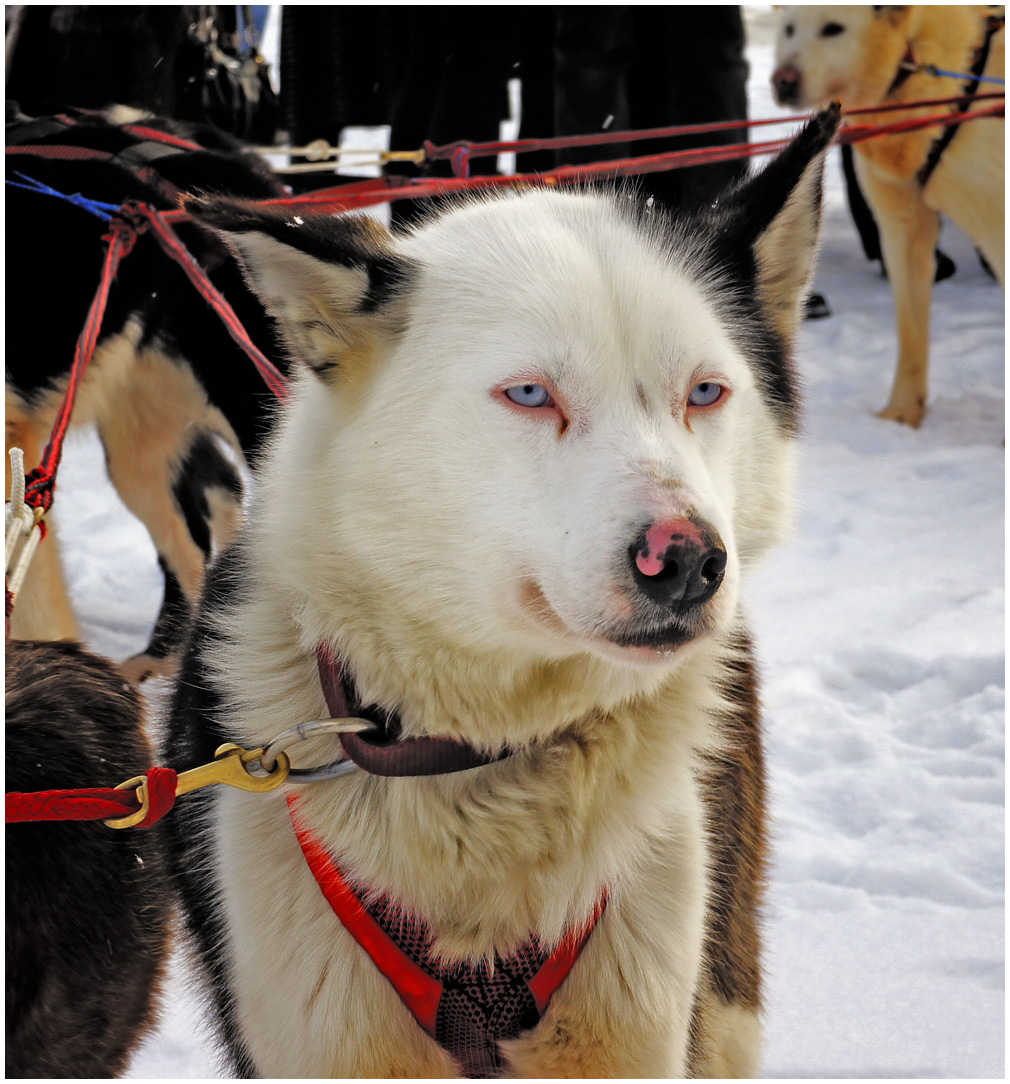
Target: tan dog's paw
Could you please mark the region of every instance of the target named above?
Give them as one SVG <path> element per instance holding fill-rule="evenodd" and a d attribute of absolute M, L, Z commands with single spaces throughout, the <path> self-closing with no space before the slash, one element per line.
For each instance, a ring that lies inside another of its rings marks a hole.
<path fill-rule="evenodd" d="M 924 402 L 918 401 L 907 404 L 898 403 L 891 401 L 881 411 L 877 412 L 877 416 L 884 419 L 894 420 L 914 428 L 919 428 L 925 415 L 926 410 Z"/>

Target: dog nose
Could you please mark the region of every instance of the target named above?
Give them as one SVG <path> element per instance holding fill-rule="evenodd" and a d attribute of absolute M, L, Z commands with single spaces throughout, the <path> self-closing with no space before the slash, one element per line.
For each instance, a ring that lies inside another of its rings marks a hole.
<path fill-rule="evenodd" d="M 779 104 L 788 104 L 796 102 L 799 98 L 800 74 L 798 70 L 791 65 L 782 65 L 774 71 L 771 80 Z"/>
<path fill-rule="evenodd" d="M 715 534 L 686 519 L 656 522 L 639 535 L 630 550 L 633 577 L 638 588 L 655 603 L 680 611 L 699 605 L 713 596 L 722 581 L 727 562 L 727 555 L 719 540 L 713 540 Z"/>

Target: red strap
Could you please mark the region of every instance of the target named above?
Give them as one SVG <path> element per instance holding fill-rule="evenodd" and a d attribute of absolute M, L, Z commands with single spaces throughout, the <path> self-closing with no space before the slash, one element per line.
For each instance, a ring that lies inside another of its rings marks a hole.
<path fill-rule="evenodd" d="M 436 1038 L 438 1009 L 444 986 L 407 956 L 370 915 L 343 877 L 338 865 L 296 814 L 298 796 L 291 795 L 287 799 L 291 818 L 301 849 L 321 891 L 342 924 L 371 958 L 424 1030 Z M 581 929 L 570 931 L 527 984 L 540 1015 L 544 1013 L 553 995 L 563 982 L 573 967 L 607 905 L 608 894 L 605 888 L 594 912 Z"/>
<path fill-rule="evenodd" d="M 92 360 L 111 288 L 121 260 L 132 250 L 136 240 L 136 230 L 127 222 L 114 218 L 110 224 L 110 232 L 104 238 L 107 248 L 98 287 L 76 347 L 66 393 L 56 418 L 50 438 L 43 452 L 41 463 L 26 476 L 25 502 L 47 510 L 51 505 L 56 472 L 61 458 L 63 443 L 83 374 Z"/>
<path fill-rule="evenodd" d="M 145 140 L 157 142 L 189 151 L 203 151 L 207 149 L 197 143 L 148 126 L 136 124 L 125 124 L 122 129 Z"/>
<path fill-rule="evenodd" d="M 430 976 L 404 954 L 365 909 L 345 880 L 336 864 L 310 831 L 296 816 L 297 796 L 288 796 L 288 804 L 296 835 L 307 862 L 324 896 L 344 927 L 371 958 L 423 1029 L 435 1038 L 438 1007 L 442 994 L 442 983 Z"/>
<path fill-rule="evenodd" d="M 607 905 L 608 894 L 605 888 L 593 914 L 581 929 L 571 930 L 563 939 L 554 952 L 545 962 L 539 971 L 527 983 L 541 1015 L 545 1012 L 552 996 L 563 982 L 574 965 Z"/>
<path fill-rule="evenodd" d="M 110 788 L 92 788 L 73 790 L 53 790 L 38 792 L 6 792 L 5 797 L 5 824 L 49 821 L 85 821 L 121 818 L 137 811 L 139 807 L 135 791 Z M 174 806 L 178 774 L 171 768 L 153 767 L 146 773 L 149 802 L 149 814 L 136 827 L 147 828 L 158 822 Z"/>
<path fill-rule="evenodd" d="M 136 211 L 150 224 L 151 231 L 165 252 L 177 262 L 206 301 L 214 308 L 232 339 L 246 352 L 275 396 L 282 401 L 288 396 L 288 380 L 254 344 L 232 308 L 159 212 L 147 205 L 137 205 Z"/>
<path fill-rule="evenodd" d="M 109 152 L 91 148 L 68 145 L 28 144 L 22 145 L 7 146 L 5 154 L 10 155 L 23 155 L 61 160 L 109 160 L 114 156 Z"/>

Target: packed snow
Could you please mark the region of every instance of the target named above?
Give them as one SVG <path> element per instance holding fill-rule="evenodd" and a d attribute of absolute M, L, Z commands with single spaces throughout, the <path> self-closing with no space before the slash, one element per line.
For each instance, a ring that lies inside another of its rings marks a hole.
<path fill-rule="evenodd" d="M 1003 538 L 1004 300 L 963 236 L 947 228 L 940 244 L 957 261 L 957 275 L 934 290 L 930 411 L 918 432 L 873 416 L 887 398 L 896 352 L 890 291 L 877 266 L 865 262 L 846 208 L 836 151 L 829 160 L 824 242 L 817 284 L 833 309 L 832 317 L 803 325 L 797 357 L 807 393 L 794 538 L 754 572 L 746 598 L 762 668 L 775 852 L 766 918 L 765 1075 L 773 1077 L 1000 1077 L 1004 1074 L 1003 969 Z M 142 649 L 159 604 L 160 578 L 145 530 L 124 509 L 106 481 L 101 451 L 94 434 L 78 434 L 68 446 L 56 501 L 72 594 L 89 645 L 117 659 Z M 180 958 L 174 960 L 164 991 L 160 1026 L 135 1054 L 130 1076 L 147 1078 L 208 1077 L 220 1071 Z M 750 12 L 751 116 L 777 115 L 767 90 L 771 61 L 768 11 Z"/>

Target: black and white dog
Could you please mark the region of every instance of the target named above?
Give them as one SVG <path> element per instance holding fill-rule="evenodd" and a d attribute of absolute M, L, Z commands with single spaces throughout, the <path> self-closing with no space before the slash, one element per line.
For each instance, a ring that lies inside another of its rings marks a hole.
<path fill-rule="evenodd" d="M 408 235 L 392 237 L 366 219 L 293 215 L 229 199 L 190 202 L 191 212 L 231 244 L 302 366 L 262 469 L 248 528 L 211 571 L 173 700 L 168 760 L 180 769 L 209 759 L 225 740 L 254 749 L 295 724 L 329 715 L 371 719 L 372 735 L 316 737 L 291 751 L 297 768 L 346 758 L 359 767 L 335 778 L 257 795 L 223 789 L 180 804 L 171 821 L 173 863 L 236 1071 L 272 1076 L 749 1076 L 759 1069 L 760 952 L 758 922 L 764 859 L 763 773 L 755 676 L 740 601 L 743 574 L 786 528 L 798 404 L 791 352 L 817 249 L 823 153 L 839 119 L 834 108 L 818 115 L 765 170 L 698 215 L 668 219 L 630 196 L 544 190 L 458 202 Z"/>
<path fill-rule="evenodd" d="M 127 507 L 146 523 L 166 578 L 165 602 L 148 649 L 125 666 L 129 676 L 142 680 L 169 662 L 201 587 L 204 567 L 215 549 L 227 543 L 234 530 L 243 491 L 238 462 L 254 461 L 271 423 L 273 399 L 249 361 L 180 270 L 149 236 L 142 236 L 122 266 L 110 298 L 95 356 L 81 388 L 72 422 L 95 423 L 104 446 L 110 477 Z M 37 465 L 65 391 L 76 344 L 97 286 L 103 255 L 104 223 L 78 206 L 28 188 L 36 184 L 116 206 L 131 198 L 164 210 L 178 207 L 181 192 L 201 190 L 261 199 L 282 195 L 281 186 L 266 164 L 236 141 L 208 127 L 168 121 L 120 107 L 99 113 L 79 111 L 31 119 L 9 106 L 6 130 L 8 179 L 26 187 L 7 186 L 7 325 L 5 381 L 6 447 L 21 446 L 28 471 Z M 12 632 L 18 638 L 76 638 L 76 624 L 66 594 L 54 541 L 41 545 L 13 613 Z M 204 230 L 185 224 L 179 234 L 230 302 L 256 343 L 281 366 L 271 321 L 247 289 L 226 247 Z"/>

